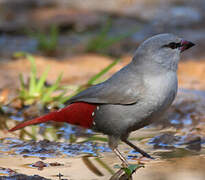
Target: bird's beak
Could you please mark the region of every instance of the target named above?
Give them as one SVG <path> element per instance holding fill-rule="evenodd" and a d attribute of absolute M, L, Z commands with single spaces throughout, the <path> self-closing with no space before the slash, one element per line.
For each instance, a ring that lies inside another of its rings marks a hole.
<path fill-rule="evenodd" d="M 195 44 L 189 41 L 183 40 L 181 42 L 180 51 L 182 52 L 194 46 Z"/>

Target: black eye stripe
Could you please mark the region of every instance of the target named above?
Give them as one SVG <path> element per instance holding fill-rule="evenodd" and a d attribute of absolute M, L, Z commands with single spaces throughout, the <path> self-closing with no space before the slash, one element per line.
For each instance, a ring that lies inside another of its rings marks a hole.
<path fill-rule="evenodd" d="M 168 44 L 163 46 L 163 47 L 172 48 L 170 49 L 175 49 L 181 47 L 181 43 L 178 43 L 172 42 Z"/>

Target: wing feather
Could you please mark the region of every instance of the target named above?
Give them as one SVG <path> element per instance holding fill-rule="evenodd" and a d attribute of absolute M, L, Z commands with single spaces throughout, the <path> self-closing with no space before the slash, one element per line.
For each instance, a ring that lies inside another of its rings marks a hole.
<path fill-rule="evenodd" d="M 137 76 L 137 72 L 133 73 L 133 72 L 130 65 L 128 65 L 116 73 L 110 78 L 104 82 L 93 86 L 81 92 L 67 101 L 67 104 L 75 102 L 85 102 L 103 104 L 133 104 L 137 102 L 140 97 L 141 91 L 143 86 L 142 85 L 141 77 Z"/>

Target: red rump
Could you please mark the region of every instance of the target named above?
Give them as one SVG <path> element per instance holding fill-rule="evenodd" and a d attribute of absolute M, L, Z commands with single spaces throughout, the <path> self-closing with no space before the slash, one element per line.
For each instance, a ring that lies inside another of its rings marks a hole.
<path fill-rule="evenodd" d="M 58 116 L 56 121 L 62 122 L 66 122 L 71 124 L 78 125 L 85 128 L 90 128 L 92 125 L 94 119 L 92 115 L 92 114 L 95 110 L 97 106 L 98 105 L 92 104 L 91 104 L 83 102 L 76 102 L 78 103 L 74 103 L 62 109 L 57 112 Z"/>
<path fill-rule="evenodd" d="M 80 126 L 86 128 L 90 128 L 92 125 L 94 118 L 92 115 L 92 114 L 95 110 L 97 106 L 98 105 L 82 102 L 77 102 L 68 106 L 57 111 L 55 111 L 35 119 L 24 122 L 9 130 L 10 131 L 14 131 L 18 129 L 22 128 L 26 126 L 31 125 L 42 123 L 50 121 L 62 122 L 66 122 L 71 124 Z"/>

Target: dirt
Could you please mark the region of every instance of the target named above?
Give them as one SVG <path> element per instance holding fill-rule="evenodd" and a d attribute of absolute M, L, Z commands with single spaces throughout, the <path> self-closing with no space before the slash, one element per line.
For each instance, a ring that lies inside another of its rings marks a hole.
<path fill-rule="evenodd" d="M 178 76 L 179 82 L 179 86 L 184 88 L 187 89 L 205 90 L 205 60 L 201 60 L 197 61 L 190 60 L 188 61 L 183 61 L 179 63 Z"/>

